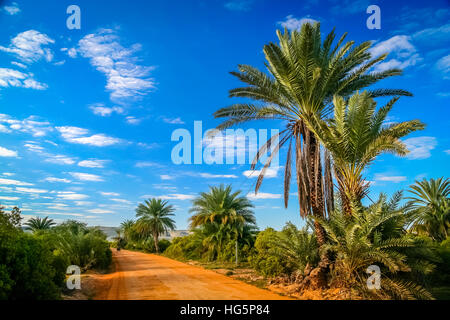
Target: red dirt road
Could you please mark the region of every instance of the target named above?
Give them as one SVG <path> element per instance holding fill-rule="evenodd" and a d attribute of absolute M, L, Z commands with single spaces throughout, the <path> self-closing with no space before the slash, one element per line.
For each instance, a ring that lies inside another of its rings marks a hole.
<path fill-rule="evenodd" d="M 189 265 L 161 256 L 123 250 L 119 251 L 113 250 L 113 259 L 115 266 L 115 272 L 104 276 L 98 289 L 95 299 L 104 300 L 204 300 L 283 300 L 287 298 L 228 277 L 203 268 Z"/>

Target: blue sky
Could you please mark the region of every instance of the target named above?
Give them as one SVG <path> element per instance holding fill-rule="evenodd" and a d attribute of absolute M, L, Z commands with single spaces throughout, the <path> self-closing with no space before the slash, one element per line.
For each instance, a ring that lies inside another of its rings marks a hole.
<path fill-rule="evenodd" d="M 401 97 L 391 113 L 389 122 L 419 119 L 427 124 L 426 130 L 412 134 L 405 141 L 412 151 L 406 159 L 384 154 L 368 169 L 365 176 L 372 182 L 371 198 L 376 198 L 379 192 L 391 193 L 408 187 L 415 179 L 449 176 L 450 144 L 448 133 L 450 121 L 450 7 L 447 1 L 280 1 L 258 0 L 162 1 L 132 1 L 129 5 L 122 1 L 27 1 L 0 1 L 0 202 L 8 209 L 15 205 L 21 206 L 25 218 L 49 216 L 57 221 L 76 219 L 94 225 L 116 226 L 125 219 L 133 218 L 135 206 L 149 196 L 163 197 L 176 206 L 176 221 L 178 229 L 186 229 L 192 197 L 210 186 L 229 182 L 245 195 L 252 192 L 256 174 L 249 177 L 249 165 L 174 165 L 171 159 L 171 150 L 177 143 L 170 140 L 173 130 L 184 128 L 192 132 L 194 121 L 202 121 L 204 131 L 220 123 L 211 116 L 218 108 L 237 102 L 228 97 L 228 90 L 241 85 L 229 73 L 239 64 L 248 64 L 264 69 L 263 45 L 276 40 L 276 28 L 299 28 L 304 21 L 320 21 L 323 34 L 335 27 L 338 35 L 348 31 L 348 38 L 358 42 L 374 40 L 373 54 L 391 52 L 388 58 L 375 68 L 401 67 L 405 75 L 380 82 L 381 87 L 407 89 L 415 95 L 411 98 Z M 281 201 L 284 151 L 280 155 L 280 168 L 273 168 L 254 201 L 256 218 L 260 229 L 269 226 L 281 228 L 287 220 L 302 226 L 294 187 L 288 210 L 284 209 Z M 66 8 L 74 3 L 81 8 L 81 30 L 68 30 Z M 366 8 L 373 3 L 381 8 L 381 30 L 368 30 Z M 281 123 L 249 123 L 242 128 L 281 128 Z"/>

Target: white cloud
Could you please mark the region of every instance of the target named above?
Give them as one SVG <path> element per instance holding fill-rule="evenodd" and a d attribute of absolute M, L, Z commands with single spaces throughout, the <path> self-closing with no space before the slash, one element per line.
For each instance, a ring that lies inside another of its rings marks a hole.
<path fill-rule="evenodd" d="M 268 167 L 266 170 L 264 177 L 267 178 L 273 178 L 277 177 L 278 170 L 282 167 Z M 243 172 L 243 175 L 249 178 L 257 178 L 260 174 L 262 169 L 260 170 L 247 170 Z"/>
<path fill-rule="evenodd" d="M 108 162 L 105 160 L 83 160 L 78 163 L 78 166 L 82 167 L 95 168 L 103 168 L 105 163 Z"/>
<path fill-rule="evenodd" d="M 0 185 L 9 185 L 26 186 L 32 186 L 33 184 L 16 180 L 10 179 L 6 179 L 0 178 Z"/>
<path fill-rule="evenodd" d="M 53 59 L 53 51 L 45 46 L 49 45 L 54 43 L 54 40 L 50 38 L 45 34 L 39 32 L 35 30 L 29 30 L 19 34 L 11 40 L 11 44 L 7 47 L 0 46 L 0 51 L 3 51 L 11 53 L 17 56 L 18 58 L 27 63 L 32 63 L 44 59 L 49 62 Z"/>
<path fill-rule="evenodd" d="M 4 196 L 0 196 L 0 200 L 11 201 L 15 201 L 21 199 L 18 197 L 14 197 Z"/>
<path fill-rule="evenodd" d="M 59 191 L 61 192 L 57 192 L 57 197 L 58 197 L 65 200 L 82 200 L 88 198 L 88 196 L 83 194 L 79 194 L 71 191 Z"/>
<path fill-rule="evenodd" d="M 64 165 L 71 165 L 75 163 L 75 160 L 69 157 L 62 155 L 58 155 L 46 154 L 45 152 L 45 156 L 48 158 L 44 161 L 50 163 Z"/>
<path fill-rule="evenodd" d="M 50 123 L 46 121 L 40 121 L 38 117 L 34 116 L 30 116 L 23 120 L 18 120 L 13 118 L 8 115 L 4 114 L 0 114 L 0 123 L 5 123 L 3 124 L 8 125 L 10 130 L 15 130 L 33 135 L 35 137 L 41 137 L 46 135 L 47 133 L 52 131 L 54 129 L 50 125 Z"/>
<path fill-rule="evenodd" d="M 215 174 L 203 173 L 199 173 L 200 177 L 205 178 L 239 178 L 235 175 L 225 175 Z"/>
<path fill-rule="evenodd" d="M 319 21 L 313 19 L 308 16 L 299 19 L 294 17 L 293 15 L 288 15 L 285 19 L 284 21 L 280 21 L 277 23 L 283 27 L 283 28 L 287 28 L 289 30 L 300 30 L 302 25 L 305 23 L 307 23 L 313 24 Z"/>
<path fill-rule="evenodd" d="M 1 174 L 4 176 L 13 176 L 16 174 L 8 172 L 5 172 Z"/>
<path fill-rule="evenodd" d="M 111 92 L 111 100 L 120 100 L 126 98 L 138 98 L 146 94 L 149 90 L 153 89 L 155 84 L 153 79 L 148 77 L 152 67 L 147 67 L 137 64 L 137 58 L 133 56 L 142 46 L 136 44 L 128 48 L 123 47 L 119 42 L 119 38 L 112 29 L 103 29 L 94 34 L 89 34 L 79 41 L 77 51 L 82 57 L 89 58 L 91 65 L 106 76 L 107 80 L 106 89 Z"/>
<path fill-rule="evenodd" d="M 410 152 L 407 156 L 407 158 L 412 160 L 419 159 L 425 159 L 431 157 L 431 151 L 437 146 L 437 142 L 435 137 L 424 136 L 424 137 L 409 138 L 403 141 L 407 147 Z"/>
<path fill-rule="evenodd" d="M 68 126 L 61 127 L 55 127 L 61 134 L 64 139 L 68 142 L 79 144 L 83 144 L 100 147 L 113 145 L 122 142 L 122 140 L 117 138 L 107 136 L 103 134 L 95 134 L 90 136 L 88 135 L 89 131 L 83 128 Z"/>
<path fill-rule="evenodd" d="M 120 194 L 115 192 L 100 192 L 100 194 L 102 194 L 104 196 L 120 196 Z"/>
<path fill-rule="evenodd" d="M 126 121 L 128 124 L 137 125 L 143 120 L 138 118 L 137 118 L 133 116 L 127 116 L 126 119 Z"/>
<path fill-rule="evenodd" d="M 48 177 L 44 179 L 44 180 L 48 182 L 53 182 L 51 183 L 56 182 L 67 183 L 71 183 L 71 180 L 63 178 Z"/>
<path fill-rule="evenodd" d="M 144 195 L 140 197 L 142 198 L 158 198 L 164 200 L 190 200 L 195 198 L 195 195 L 185 194 L 170 194 L 166 195 L 160 196 L 148 195 Z"/>
<path fill-rule="evenodd" d="M 279 199 L 281 198 L 281 194 L 275 194 L 269 193 L 259 192 L 256 194 L 253 192 L 251 192 L 247 194 L 247 198 L 254 200 L 263 199 Z"/>
<path fill-rule="evenodd" d="M 391 68 L 398 68 L 402 69 L 416 64 L 422 60 L 415 47 L 411 42 L 411 36 L 403 35 L 396 35 L 387 40 L 377 43 L 374 47 L 369 50 L 371 54 L 376 57 L 380 55 L 385 53 L 389 53 L 388 58 L 394 57 L 393 58 L 384 62 L 379 63 L 375 66 L 374 71 L 381 72 Z"/>
<path fill-rule="evenodd" d="M 21 9 L 19 7 L 17 2 L 13 2 L 12 4 L 8 6 L 4 6 L 3 9 L 8 15 L 15 15 L 19 13 L 20 13 Z"/>
<path fill-rule="evenodd" d="M 136 144 L 140 147 L 147 149 L 152 149 L 158 147 L 158 144 L 157 143 L 153 143 L 149 144 L 147 143 L 139 142 Z"/>
<path fill-rule="evenodd" d="M 121 114 L 124 112 L 124 109 L 121 107 L 116 106 L 112 107 L 105 107 L 104 104 L 98 103 L 90 106 L 89 107 L 92 111 L 94 114 L 99 115 L 103 117 L 109 116 L 114 113 Z"/>
<path fill-rule="evenodd" d="M 449 155 L 450 155 L 450 148 L 449 150 L 445 150 L 444 152 Z"/>
<path fill-rule="evenodd" d="M 175 178 L 174 176 L 168 175 L 160 175 L 161 180 L 171 180 Z"/>
<path fill-rule="evenodd" d="M 125 199 L 113 198 L 109 200 L 120 203 L 131 204 L 131 201 Z"/>
<path fill-rule="evenodd" d="M 441 71 L 444 75 L 445 80 L 450 78 L 450 55 L 448 55 L 443 57 L 436 62 L 436 68 Z"/>
<path fill-rule="evenodd" d="M 63 48 L 59 49 L 63 52 L 66 52 L 68 56 L 72 58 L 76 58 L 77 56 L 77 50 L 74 48 L 69 48 L 71 49 L 66 48 Z"/>
<path fill-rule="evenodd" d="M 140 161 L 135 164 L 135 167 L 139 168 L 150 167 L 157 167 L 161 165 L 158 164 L 153 162 L 145 161 Z"/>
<path fill-rule="evenodd" d="M 33 188 L 20 187 L 16 187 L 16 191 L 24 193 L 47 193 L 48 191 L 49 190 Z"/>
<path fill-rule="evenodd" d="M 5 88 L 10 87 L 19 87 L 32 89 L 39 90 L 45 90 L 48 86 L 33 79 L 33 75 L 30 73 L 24 73 L 20 71 L 12 69 L 6 68 L 0 68 L 0 86 Z"/>
<path fill-rule="evenodd" d="M 91 210 L 87 210 L 87 212 L 95 214 L 104 214 L 113 213 L 113 211 L 101 209 L 89 209 Z"/>
<path fill-rule="evenodd" d="M 0 157 L 17 157 L 18 155 L 17 151 L 10 150 L 3 147 L 0 147 Z"/>
<path fill-rule="evenodd" d="M 83 173 L 77 172 L 69 172 L 69 174 L 70 174 L 75 178 L 82 181 L 88 181 L 97 182 L 104 181 L 102 177 L 94 174 Z"/>
<path fill-rule="evenodd" d="M 28 67 L 24 64 L 20 63 L 16 61 L 12 61 L 11 64 L 17 66 L 21 68 L 25 69 Z"/>
<path fill-rule="evenodd" d="M 379 181 L 396 183 L 402 182 L 407 180 L 406 176 L 393 176 L 381 174 L 375 174 L 374 179 L 375 181 Z"/>
<path fill-rule="evenodd" d="M 162 117 L 163 122 L 170 124 L 184 124 L 185 122 L 181 120 L 181 118 L 180 117 L 174 118 L 170 118 Z"/>

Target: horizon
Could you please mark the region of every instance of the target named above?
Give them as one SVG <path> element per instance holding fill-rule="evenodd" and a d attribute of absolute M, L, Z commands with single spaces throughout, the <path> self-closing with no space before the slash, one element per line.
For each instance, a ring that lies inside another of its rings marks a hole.
<path fill-rule="evenodd" d="M 412 152 L 403 158 L 383 153 L 364 174 L 371 183 L 370 199 L 375 200 L 381 191 L 390 195 L 399 190 L 406 190 L 416 180 L 449 176 L 450 142 L 448 137 L 450 86 L 450 9 L 445 1 L 428 1 L 426 5 L 419 1 L 359 1 L 351 6 L 346 0 L 341 8 L 335 0 L 320 5 L 314 0 L 299 3 L 251 0 L 140 2 L 124 7 L 122 1 L 76 1 L 81 9 L 81 29 L 68 29 L 66 25 L 68 1 L 51 2 L 47 0 L 39 3 L 16 0 L 0 2 L 0 164 L 0 203 L 9 211 L 14 205 L 20 208 L 25 219 L 48 216 L 58 222 L 69 219 L 85 222 L 90 226 L 117 227 L 123 220 L 134 219 L 136 205 L 151 197 L 163 198 L 175 206 L 176 230 L 187 230 L 191 200 L 210 186 L 227 183 L 248 196 L 254 188 L 257 173 L 250 174 L 250 164 L 174 164 L 170 155 L 177 143 L 170 138 L 176 129 L 186 129 L 194 135 L 194 121 L 202 121 L 203 131 L 216 127 L 221 122 L 213 117 L 215 110 L 244 100 L 228 97 L 228 91 L 241 85 L 230 73 L 240 64 L 248 64 L 264 70 L 263 45 L 277 41 L 276 29 L 297 29 L 305 22 L 321 22 L 322 38 L 336 26 L 337 37 L 348 31 L 347 40 L 364 41 L 373 40 L 373 55 L 391 52 L 386 60 L 375 66 L 375 71 L 397 66 L 403 69 L 403 76 L 386 79 L 374 87 L 405 89 L 413 93 L 414 97 L 401 97 L 390 113 L 390 123 L 418 119 L 427 124 L 425 130 L 412 133 L 404 141 Z M 257 197 L 251 197 L 259 230 L 269 227 L 279 230 L 289 221 L 298 226 L 306 224 L 300 217 L 295 182 L 291 185 L 289 208 L 284 210 L 281 187 L 286 153 L 286 147 L 280 152 L 280 162 L 265 178 Z M 366 7 L 376 3 L 381 9 L 381 29 L 368 29 Z M 247 124 L 237 128 L 280 129 L 283 123 L 274 121 Z M 384 105 L 388 99 L 376 99 L 378 107 Z"/>

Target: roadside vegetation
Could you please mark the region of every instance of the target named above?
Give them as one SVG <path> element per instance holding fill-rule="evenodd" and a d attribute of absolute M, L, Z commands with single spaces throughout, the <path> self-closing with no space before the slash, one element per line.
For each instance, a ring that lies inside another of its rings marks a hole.
<path fill-rule="evenodd" d="M 84 223 L 69 220 L 56 226 L 53 220 L 48 218 L 34 218 L 22 225 L 21 211 L 16 207 L 9 213 L 0 208 L 0 299 L 18 300 L 23 299 L 60 299 L 64 289 L 67 267 L 71 265 L 79 266 L 82 272 L 92 269 L 105 269 L 109 267 L 112 257 L 106 235 L 96 228 L 87 227 Z"/>

